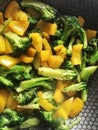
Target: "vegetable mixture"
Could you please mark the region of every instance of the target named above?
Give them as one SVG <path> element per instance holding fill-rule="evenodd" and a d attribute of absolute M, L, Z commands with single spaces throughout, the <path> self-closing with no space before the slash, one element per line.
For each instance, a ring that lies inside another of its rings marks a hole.
<path fill-rule="evenodd" d="M 0 13 L 0 130 L 33 130 L 38 127 L 41 121 L 46 122 L 50 126 L 52 130 L 69 130 L 81 120 L 79 116 L 78 116 L 84 107 L 88 94 L 88 89 L 87 85 L 90 77 L 97 70 L 98 54 L 98 38 L 96 37 L 97 31 L 90 29 L 84 29 L 85 20 L 80 16 L 69 16 L 64 14 L 60 15 L 58 11 L 52 7 L 40 1 L 28 0 L 23 0 L 19 4 L 16 0 L 12 0 L 5 9 L 5 11 Z"/>

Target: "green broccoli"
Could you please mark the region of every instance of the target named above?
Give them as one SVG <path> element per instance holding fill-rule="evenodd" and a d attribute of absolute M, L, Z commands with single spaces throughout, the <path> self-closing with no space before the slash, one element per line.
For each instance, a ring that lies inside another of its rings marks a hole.
<path fill-rule="evenodd" d="M 32 129 L 39 124 L 39 119 L 35 117 L 33 116 L 35 115 L 30 114 L 32 115 L 22 112 L 18 112 L 20 111 L 13 110 L 9 108 L 5 108 L 7 109 L 4 109 L 2 113 L 0 115 L 0 130 L 15 130 L 20 129 L 21 130 L 26 129 L 31 130 L 32 127 Z"/>
<path fill-rule="evenodd" d="M 85 30 L 82 28 L 81 27 L 78 21 L 77 17 L 73 16 L 63 15 L 64 16 L 56 17 L 58 18 L 54 21 L 56 22 L 58 26 L 58 30 L 62 31 L 61 32 L 61 37 L 60 38 L 63 42 L 64 40 L 65 47 L 67 45 L 71 49 L 69 45 L 70 39 L 72 37 L 73 37 L 77 38 L 81 40 L 84 46 L 82 47 L 85 48 L 87 47 L 87 39 Z M 73 43 L 74 42 L 70 43 L 73 44 Z"/>
<path fill-rule="evenodd" d="M 38 74 L 44 76 L 45 76 L 56 79 L 61 80 L 69 80 L 76 79 L 77 78 L 78 74 L 75 70 L 71 70 L 67 69 L 69 70 L 65 69 L 55 69 L 44 67 L 39 67 L 38 70 Z"/>
<path fill-rule="evenodd" d="M 14 97 L 15 100 L 19 102 L 17 103 L 21 105 L 27 104 L 33 99 L 35 98 L 37 89 L 38 88 L 34 88 L 20 93 L 17 93 Z"/>
<path fill-rule="evenodd" d="M 68 87 L 64 88 L 63 92 L 78 91 L 80 91 L 86 88 L 87 87 L 87 83 L 82 81 L 81 82 L 70 85 Z"/>
<path fill-rule="evenodd" d="M 24 7 L 32 8 L 41 13 L 42 18 L 45 20 L 51 20 L 55 18 L 56 16 L 56 14 L 57 10 L 50 6 L 44 3 L 39 1 L 29 0 L 24 0 L 21 2 L 21 6 Z"/>
<path fill-rule="evenodd" d="M 88 82 L 89 79 L 92 74 L 97 70 L 98 66 L 90 66 L 86 67 L 83 69 L 82 70 L 80 73 L 80 79 L 81 79 Z"/>
<path fill-rule="evenodd" d="M 52 129 L 57 130 L 70 130 L 70 129 L 74 127 L 72 126 L 74 126 L 80 122 L 81 118 L 76 118 L 78 119 L 71 121 L 73 120 L 68 121 L 64 121 L 66 120 L 60 118 L 58 119 L 56 118 L 55 120 L 53 117 L 53 111 L 48 111 L 50 112 L 44 111 L 42 111 L 41 114 L 44 120 L 45 121 L 49 123 L 50 124 Z"/>
<path fill-rule="evenodd" d="M 21 54 L 25 53 L 25 52 L 27 49 L 31 44 L 31 38 L 27 37 L 28 36 L 22 37 L 21 37 L 14 33 L 9 31 L 9 32 L 4 33 L 4 35 L 10 42 L 12 46 L 13 52 L 11 53 L 15 56 L 19 56 Z"/>
<path fill-rule="evenodd" d="M 51 79 L 46 77 L 39 77 L 37 78 L 33 78 L 29 80 L 25 80 L 20 82 L 19 86 L 15 88 L 18 93 L 22 92 L 31 88 L 37 87 L 41 86 L 48 89 L 53 89 L 53 85 L 52 87 L 53 83 L 50 82 Z"/>
<path fill-rule="evenodd" d="M 4 110 L 0 115 L 0 128 L 7 126 L 9 127 L 13 127 L 14 125 L 14 127 L 20 125 L 24 120 L 25 119 L 23 115 L 21 114 L 23 113 L 18 113 L 17 111 L 13 110 L 9 109 L 11 108 L 8 108 L 4 109 Z"/>
<path fill-rule="evenodd" d="M 98 61 L 98 39 L 96 38 L 92 38 L 88 43 L 88 45 L 86 49 L 85 49 L 87 61 L 87 64 L 91 65 L 95 65 Z"/>

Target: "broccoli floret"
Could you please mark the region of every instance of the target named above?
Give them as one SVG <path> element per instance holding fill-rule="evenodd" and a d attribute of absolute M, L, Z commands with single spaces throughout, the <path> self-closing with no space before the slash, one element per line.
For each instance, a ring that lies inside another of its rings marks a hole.
<path fill-rule="evenodd" d="M 62 31 L 61 32 L 61 37 L 60 38 L 63 42 L 64 40 L 65 45 L 69 46 L 67 45 L 69 45 L 70 38 L 74 36 L 75 38 L 79 38 L 82 42 L 84 46 L 82 47 L 85 48 L 87 47 L 87 39 L 85 30 L 82 28 L 81 27 L 78 21 L 77 17 L 73 16 L 64 15 L 59 17 L 54 21 L 56 22 L 58 26 L 58 30 Z"/>
<path fill-rule="evenodd" d="M 22 92 L 31 88 L 37 87 L 41 86 L 48 89 L 53 89 L 53 87 L 50 81 L 50 78 L 44 77 L 39 77 L 37 78 L 33 78 L 29 80 L 25 80 L 20 82 L 19 86 L 15 88 L 18 93 L 21 92 Z"/>
<path fill-rule="evenodd" d="M 18 101 L 18 104 L 23 105 L 28 103 L 33 99 L 35 98 L 36 94 L 35 94 L 37 89 L 35 88 L 31 89 L 30 90 L 19 93 L 13 97 L 17 100 L 15 101 Z"/>
<path fill-rule="evenodd" d="M 98 61 L 98 39 L 96 38 L 92 38 L 88 43 L 88 45 L 85 51 L 86 52 L 87 62 L 89 65 L 95 65 Z"/>
<path fill-rule="evenodd" d="M 0 118 L 0 127 L 5 127 L 6 126 L 11 127 L 15 126 L 13 127 L 20 125 L 24 120 L 25 119 L 23 115 L 21 114 L 23 113 L 20 113 L 14 110 L 9 109 L 11 108 L 8 108 L 4 109 L 5 110 L 1 113 Z"/>
<path fill-rule="evenodd" d="M 29 0 L 24 0 L 21 2 L 21 6 L 24 7 L 32 8 L 36 10 L 41 13 L 42 18 L 45 20 L 51 20 L 55 18 L 56 16 L 56 14 L 57 10 L 50 6 L 44 3 L 39 1 Z"/>
<path fill-rule="evenodd" d="M 38 70 L 38 74 L 44 76 L 45 76 L 56 79 L 61 80 L 71 80 L 77 78 L 78 74 L 76 71 L 72 70 L 69 70 L 65 69 L 67 70 L 63 69 L 55 69 L 44 67 L 39 67 Z"/>
<path fill-rule="evenodd" d="M 27 37 L 28 36 L 22 37 L 21 37 L 14 33 L 9 31 L 9 32 L 4 33 L 4 35 L 10 42 L 12 46 L 13 52 L 11 53 L 15 56 L 19 56 L 21 54 L 25 53 L 25 52 L 27 49 L 31 44 L 31 38 Z"/>

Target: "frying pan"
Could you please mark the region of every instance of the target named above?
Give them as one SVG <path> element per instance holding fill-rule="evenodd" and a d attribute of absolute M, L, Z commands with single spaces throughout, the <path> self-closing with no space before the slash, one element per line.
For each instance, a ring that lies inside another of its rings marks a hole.
<path fill-rule="evenodd" d="M 44 2 L 45 2 L 54 7 L 58 10 L 59 10 L 60 13 L 68 15 L 82 16 L 85 20 L 85 27 L 90 29 L 94 29 L 98 30 L 98 0 L 40 0 Z M 82 111 L 79 115 L 81 118 L 81 120 L 78 125 L 75 126 L 71 129 L 74 130 L 98 130 L 98 69 L 90 78 L 88 82 L 88 99 L 83 110 Z M 7 5 L 10 1 L 11 0 L 0 0 L 0 10 L 3 11 Z M 45 124 L 41 125 L 36 129 L 39 130 L 50 130 L 49 126 L 48 126 Z"/>

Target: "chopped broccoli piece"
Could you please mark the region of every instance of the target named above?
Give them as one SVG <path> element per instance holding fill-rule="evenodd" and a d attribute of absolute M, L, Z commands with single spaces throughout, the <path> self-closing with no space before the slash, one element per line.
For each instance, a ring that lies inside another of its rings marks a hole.
<path fill-rule="evenodd" d="M 30 90 L 19 93 L 13 97 L 17 100 L 15 101 L 17 101 L 19 102 L 17 103 L 23 105 L 29 103 L 34 97 L 35 99 L 36 88 L 32 88 L 34 89 L 30 89 Z"/>
<path fill-rule="evenodd" d="M 88 45 L 85 51 L 86 52 L 87 62 L 89 65 L 95 65 L 98 61 L 98 39 L 96 38 L 92 38 L 88 43 Z"/>
<path fill-rule="evenodd" d="M 6 86 L 8 86 L 12 88 L 13 88 L 14 84 L 9 80 L 1 76 L 0 77 L 0 83 L 1 83 Z"/>
<path fill-rule="evenodd" d="M 86 88 L 87 85 L 88 84 L 82 81 L 80 83 L 76 83 L 69 86 L 65 88 L 64 88 L 63 92 L 78 91 L 80 91 Z"/>
<path fill-rule="evenodd" d="M 61 80 L 71 80 L 77 77 L 78 73 L 76 71 L 72 70 L 56 69 L 55 69 L 44 67 L 39 67 L 38 70 L 38 74 L 44 76 L 45 76 L 56 79 Z"/>
<path fill-rule="evenodd" d="M 55 18 L 56 16 L 56 14 L 57 10 L 50 6 L 44 3 L 39 1 L 29 0 L 24 0 L 21 2 L 21 6 L 24 7 L 32 8 L 40 12 L 42 16 L 43 19 L 46 20 L 50 20 Z"/>
<path fill-rule="evenodd" d="M 16 90 L 18 93 L 29 89 L 34 87 L 38 87 L 41 86 L 49 89 L 53 89 L 53 86 L 52 86 L 50 81 L 49 83 L 50 79 L 51 78 L 44 77 L 40 77 L 36 78 L 33 78 L 29 80 L 27 80 L 21 81 L 18 87 L 16 87 Z"/>
<path fill-rule="evenodd" d="M 63 119 L 57 119 L 59 118 L 54 119 L 53 116 L 53 111 L 48 111 L 50 112 L 44 111 L 40 113 L 42 114 L 40 115 L 42 115 L 44 120 L 49 123 L 52 127 L 52 129 L 57 130 L 72 130 L 70 129 L 74 127 L 72 126 L 74 126 L 79 123 L 79 121 L 82 119 L 80 118 L 75 119 L 77 120 L 70 121 L 72 120 L 66 121 Z"/>
<path fill-rule="evenodd" d="M 33 118 L 35 117 L 31 118 L 33 117 L 30 118 L 26 120 L 20 125 L 20 129 L 24 129 L 31 128 L 33 129 L 33 127 L 38 125 L 39 123 L 39 122 L 38 118 Z"/>
<path fill-rule="evenodd" d="M 9 31 L 9 32 L 4 33 L 4 35 L 10 42 L 12 46 L 13 51 L 12 54 L 16 56 L 19 56 L 21 54 L 25 53 L 25 52 L 27 49 L 31 44 L 31 38 L 27 37 L 28 36 L 22 37 L 21 37 L 14 33 Z"/>
<path fill-rule="evenodd" d="M 97 70 L 98 66 L 90 66 L 86 67 L 83 69 L 82 70 L 80 73 L 80 78 L 85 81 L 89 81 L 88 80 L 93 73 Z"/>
<path fill-rule="evenodd" d="M 0 118 L 0 127 L 5 127 L 6 126 L 11 127 L 15 126 L 13 127 L 20 125 L 24 120 L 25 119 L 23 115 L 21 114 L 23 113 L 20 113 L 14 110 L 9 109 L 11 108 L 8 108 L 4 109 L 5 110 L 1 113 Z"/>

